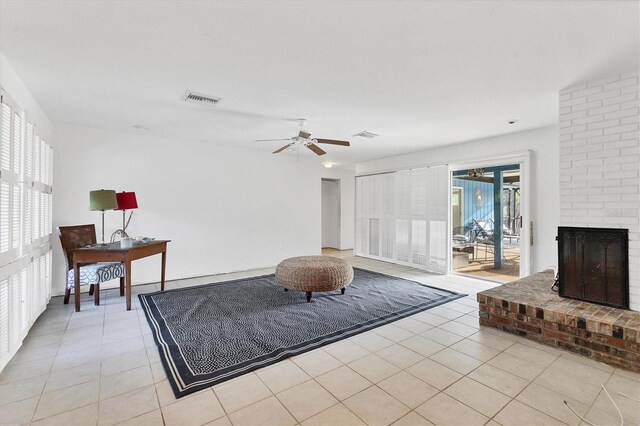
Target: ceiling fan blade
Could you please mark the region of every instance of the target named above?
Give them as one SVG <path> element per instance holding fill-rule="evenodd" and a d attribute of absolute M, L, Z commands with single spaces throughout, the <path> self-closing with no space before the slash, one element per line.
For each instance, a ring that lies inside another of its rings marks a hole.
<path fill-rule="evenodd" d="M 288 138 L 283 138 L 285 139 L 265 139 L 255 140 L 255 142 L 262 142 L 279 141 L 289 141 L 292 139 Z"/>
<path fill-rule="evenodd" d="M 283 151 L 291 146 L 291 144 L 288 144 L 284 146 L 273 152 L 273 154 L 279 153 Z"/>
<path fill-rule="evenodd" d="M 314 144 L 305 145 L 307 146 L 307 147 L 319 156 L 326 154 L 326 152 L 316 145 Z"/>
<path fill-rule="evenodd" d="M 307 139 L 311 136 L 311 133 L 301 130 L 300 132 L 299 130 L 299 135 L 298 135 L 300 138 Z"/>
<path fill-rule="evenodd" d="M 331 144 L 335 145 L 346 146 L 350 146 L 350 142 L 346 141 L 337 140 L 327 139 L 313 139 L 318 143 Z"/>

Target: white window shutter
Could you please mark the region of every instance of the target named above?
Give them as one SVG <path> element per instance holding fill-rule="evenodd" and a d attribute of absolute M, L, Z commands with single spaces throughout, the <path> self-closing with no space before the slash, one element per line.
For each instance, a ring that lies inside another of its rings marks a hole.
<path fill-rule="evenodd" d="M 32 154 L 33 158 L 33 166 L 32 164 L 34 174 L 33 177 L 34 181 L 39 182 L 40 180 L 40 174 L 41 170 L 40 165 L 40 138 L 38 134 L 34 130 L 33 141 L 33 150 Z"/>
<path fill-rule="evenodd" d="M 21 162 L 22 140 L 22 135 L 21 116 L 19 113 L 15 112 L 13 116 L 12 132 L 13 134 L 12 147 L 13 155 L 12 166 L 12 170 L 16 175 L 20 174 L 21 170 Z"/>
<path fill-rule="evenodd" d="M 8 182 L 0 182 L 0 254 L 9 252 L 10 246 L 10 229 L 12 212 L 10 208 L 10 186 Z"/>
<path fill-rule="evenodd" d="M 41 139 L 40 142 L 40 169 L 41 167 L 40 176 L 40 182 L 47 185 L 48 162 L 48 146 L 45 141 Z"/>
<path fill-rule="evenodd" d="M 1 123 L 0 146 L 0 169 L 7 171 L 11 170 L 11 163 L 12 155 L 11 157 L 12 134 L 12 108 L 8 105 L 2 102 L 1 109 L 1 117 L 0 121 Z"/>
<path fill-rule="evenodd" d="M 24 224 L 24 240 L 23 242 L 25 246 L 31 245 L 32 239 L 32 197 L 33 199 L 32 191 L 29 187 L 25 192 L 25 197 L 23 222 Z"/>
<path fill-rule="evenodd" d="M 52 229 L 52 197 L 51 193 L 52 149 L 38 134 L 36 128 L 21 109 L 0 89 L 0 372 L 18 349 L 31 326 L 46 307 L 51 291 L 51 266 L 52 256 L 49 237 Z"/>
<path fill-rule="evenodd" d="M 24 337 L 28 333 L 31 317 L 31 300 L 29 292 L 28 273 L 28 267 L 23 267 L 20 271 L 20 283 L 21 305 L 21 316 L 20 323 L 21 333 Z"/>
<path fill-rule="evenodd" d="M 34 126 L 29 122 L 27 122 L 26 130 L 25 149 L 25 175 L 29 178 L 33 178 L 33 148 Z"/>
<path fill-rule="evenodd" d="M 9 316 L 10 318 L 9 309 L 10 305 L 9 284 L 9 279 L 8 277 L 0 281 L 0 361 L 3 361 L 3 365 L 7 362 L 10 355 L 10 351 L 9 344 L 10 340 L 9 335 L 10 327 Z"/>
<path fill-rule="evenodd" d="M 19 273 L 15 273 L 10 277 L 9 284 L 10 295 L 9 320 L 10 328 L 9 333 L 10 339 L 9 348 L 12 352 L 18 349 L 22 341 L 22 337 L 20 328 L 21 318 L 21 303 L 20 296 L 21 298 L 20 290 Z"/>
<path fill-rule="evenodd" d="M 40 216 L 40 201 L 39 192 L 35 191 L 31 191 L 32 195 L 32 205 L 33 209 L 32 218 L 32 241 L 37 241 L 40 237 L 40 222 L 39 224 Z"/>
<path fill-rule="evenodd" d="M 12 190 L 11 204 L 12 202 L 11 223 L 11 248 L 17 250 L 20 244 L 20 187 L 17 183 L 11 186 Z"/>

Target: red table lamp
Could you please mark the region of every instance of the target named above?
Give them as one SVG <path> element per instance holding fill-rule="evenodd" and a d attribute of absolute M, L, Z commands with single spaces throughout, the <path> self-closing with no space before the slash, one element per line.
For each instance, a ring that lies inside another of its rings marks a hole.
<path fill-rule="evenodd" d="M 126 210 L 130 210 L 138 208 L 135 192 L 127 192 L 123 191 L 123 192 L 116 193 L 117 204 L 117 208 L 113 210 L 123 210 L 123 226 L 121 230 L 123 237 L 128 237 L 126 230 L 128 226 L 132 216 L 133 212 L 130 213 L 129 219 L 125 221 L 126 215 Z"/>

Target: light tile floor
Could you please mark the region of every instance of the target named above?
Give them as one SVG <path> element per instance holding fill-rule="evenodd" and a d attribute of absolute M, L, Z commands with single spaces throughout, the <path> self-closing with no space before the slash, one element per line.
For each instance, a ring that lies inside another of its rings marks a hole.
<path fill-rule="evenodd" d="M 620 424 L 616 410 L 600 386 L 604 384 L 624 415 L 625 425 L 640 425 L 640 376 L 478 325 L 476 293 L 495 284 L 458 276 L 437 276 L 406 267 L 353 257 L 348 253 L 338 253 L 357 266 L 469 294 L 469 296 L 389 325 L 281 362 L 178 400 L 174 398 L 137 297 L 132 311 L 127 312 L 117 289 L 103 290 L 101 307 L 95 307 L 84 293 L 81 313 L 76 313 L 58 297 L 53 299 L 27 336 L 19 352 L 0 375 L 0 424 L 98 425 L 116 424 L 301 425 L 430 425 L 474 425 L 583 424 L 564 404 L 565 399 L 573 408 L 595 424 Z M 168 282 L 169 289 L 274 272 L 269 269 Z M 158 284 L 133 287 L 136 294 L 158 290 Z"/>

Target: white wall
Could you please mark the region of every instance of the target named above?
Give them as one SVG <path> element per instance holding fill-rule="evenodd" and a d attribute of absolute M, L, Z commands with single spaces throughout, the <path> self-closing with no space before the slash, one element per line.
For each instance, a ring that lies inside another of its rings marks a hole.
<path fill-rule="evenodd" d="M 356 175 L 434 165 L 470 162 L 476 159 L 487 159 L 493 155 L 498 156 L 514 153 L 520 153 L 527 150 L 531 152 L 531 171 L 530 175 L 531 207 L 530 212 L 534 227 L 534 244 L 532 248 L 531 273 L 557 265 L 557 244 L 555 240 L 559 216 L 559 188 L 558 127 L 547 127 L 432 149 L 409 154 L 397 156 L 356 164 Z"/>
<path fill-rule="evenodd" d="M 317 159 L 284 155 L 274 156 L 265 152 L 234 147 L 67 125 L 56 125 L 54 129 L 57 145 L 54 151 L 54 179 L 55 183 L 54 226 L 93 223 L 100 234 L 100 213 L 88 211 L 89 190 L 102 189 L 136 191 L 139 207 L 135 212 L 128 232 L 133 236 L 143 235 L 172 240 L 168 247 L 167 264 L 167 279 L 172 279 L 272 266 L 290 256 L 319 254 L 321 242 L 321 166 Z M 133 283 L 158 281 L 160 256 L 133 262 Z M 64 262 L 58 242 L 54 247 L 54 295 L 63 292 Z M 109 211 L 106 215 L 106 237 L 121 226 L 121 212 Z"/>
<path fill-rule="evenodd" d="M 340 198 L 341 216 L 340 220 L 341 226 L 340 250 L 354 249 L 355 220 L 355 170 L 332 168 L 322 168 L 322 178 L 339 179 L 340 183 Z"/>
<path fill-rule="evenodd" d="M 640 311 L 640 141 L 639 137 L 640 107 L 639 74 L 637 70 L 631 73 L 567 88 L 560 92 L 560 188 L 562 199 L 560 210 L 560 223 L 566 226 L 624 228 L 629 230 L 629 296 L 631 309 Z"/>
<path fill-rule="evenodd" d="M 18 106 L 23 109 L 27 118 L 30 122 L 38 127 L 38 132 L 41 138 L 45 140 L 49 145 L 54 146 L 52 138 L 52 123 L 24 84 L 13 68 L 6 59 L 4 55 L 0 51 L 0 85 L 11 97 Z"/>

